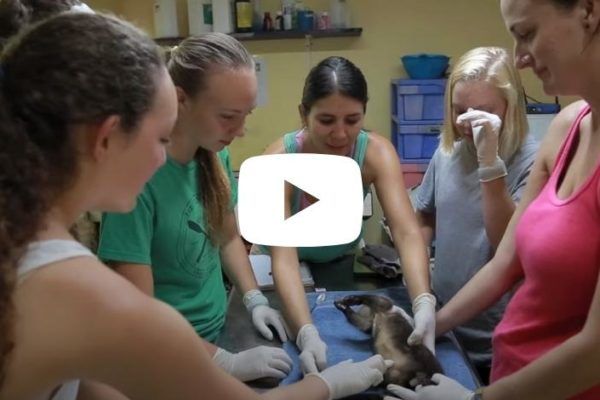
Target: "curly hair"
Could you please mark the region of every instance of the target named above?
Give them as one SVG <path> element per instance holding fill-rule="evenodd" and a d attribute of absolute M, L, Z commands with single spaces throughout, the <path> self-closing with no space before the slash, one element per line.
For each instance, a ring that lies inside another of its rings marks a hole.
<path fill-rule="evenodd" d="M 14 345 L 13 329 L 14 309 L 12 297 L 15 287 L 18 260 L 38 230 L 42 227 L 43 219 L 58 195 L 75 183 L 79 170 L 80 158 L 76 144 L 82 140 L 75 137 L 73 127 L 79 124 L 100 123 L 110 116 L 119 116 L 123 130 L 131 135 L 144 115 L 150 110 L 164 66 L 159 50 L 153 41 L 132 25 L 109 16 L 83 13 L 62 13 L 24 29 L 21 34 L 10 41 L 0 56 L 0 179 L 0 387 L 5 376 L 6 361 Z"/>
<path fill-rule="evenodd" d="M 196 96 L 206 88 L 208 77 L 210 73 L 224 69 L 234 70 L 244 68 L 254 69 L 254 60 L 250 54 L 240 42 L 228 35 L 220 33 L 209 33 L 198 36 L 188 38 L 183 41 L 169 54 L 168 69 L 175 85 L 179 87 L 191 97 Z M 198 165 L 198 188 L 211 188 L 201 191 L 200 198 L 206 211 L 205 216 L 211 242 L 217 242 L 217 236 L 222 226 L 229 206 L 230 194 L 228 179 L 216 154 L 200 147 L 196 152 L 194 159 Z"/>
<path fill-rule="evenodd" d="M 74 6 L 82 3 L 78 0 L 2 0 L 0 3 L 0 48 L 11 37 L 18 33 L 21 29 L 30 24 L 45 19 L 58 13 L 70 10 Z"/>

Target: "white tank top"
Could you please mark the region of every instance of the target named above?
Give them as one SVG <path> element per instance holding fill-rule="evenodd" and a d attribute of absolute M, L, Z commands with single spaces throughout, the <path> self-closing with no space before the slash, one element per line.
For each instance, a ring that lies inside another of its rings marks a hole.
<path fill-rule="evenodd" d="M 46 240 L 48 241 L 33 242 L 27 248 L 25 253 L 19 262 L 17 271 L 19 284 L 36 270 L 53 263 L 76 257 L 96 257 L 91 251 L 81 244 L 75 241 L 69 240 Z M 37 400 L 76 400 L 79 386 L 79 380 L 72 380 L 64 383 L 51 398 L 49 393 L 42 396 Z"/>

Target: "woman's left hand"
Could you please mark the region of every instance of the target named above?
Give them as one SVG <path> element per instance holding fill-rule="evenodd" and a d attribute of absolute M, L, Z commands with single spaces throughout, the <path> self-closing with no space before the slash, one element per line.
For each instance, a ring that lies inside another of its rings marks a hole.
<path fill-rule="evenodd" d="M 432 378 L 433 385 L 422 386 L 418 386 L 414 391 L 410 389 L 396 385 L 391 384 L 387 386 L 387 390 L 391 392 L 398 397 L 388 396 L 384 397 L 384 400 L 438 400 L 442 399 L 447 400 L 471 400 L 475 393 L 465 388 L 458 382 L 441 374 L 434 374 Z"/>
<path fill-rule="evenodd" d="M 268 300 L 259 289 L 253 289 L 246 292 L 243 297 L 243 303 L 251 315 L 253 324 L 260 333 L 268 340 L 273 340 L 273 334 L 268 325 L 272 326 L 277 333 L 282 342 L 287 341 L 289 336 L 289 330 L 281 313 L 278 311 L 270 307 Z"/>
<path fill-rule="evenodd" d="M 413 302 L 414 329 L 408 340 L 408 345 L 413 345 L 422 343 L 424 345 L 435 355 L 435 326 L 436 318 L 435 313 L 436 299 L 431 293 L 423 293 L 416 297 Z"/>
<path fill-rule="evenodd" d="M 288 340 L 287 329 L 285 321 L 281 313 L 267 305 L 260 305 L 252 308 L 252 321 L 257 330 L 268 340 L 273 340 L 273 334 L 268 325 L 272 326 L 277 333 L 281 341 L 284 342 Z"/>

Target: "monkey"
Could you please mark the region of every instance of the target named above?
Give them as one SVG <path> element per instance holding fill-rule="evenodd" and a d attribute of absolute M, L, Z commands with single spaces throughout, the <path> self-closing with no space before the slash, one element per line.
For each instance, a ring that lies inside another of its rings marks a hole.
<path fill-rule="evenodd" d="M 393 302 L 387 297 L 378 295 L 350 295 L 334 302 L 335 307 L 344 313 L 349 322 L 366 333 L 372 333 L 375 352 L 382 355 L 386 359 L 394 360 L 394 365 L 388 369 L 384 376 L 384 384 L 395 384 L 406 387 L 415 387 L 419 385 L 431 385 L 431 378 L 434 373 L 443 373 L 442 367 L 432 352 L 424 344 L 412 345 L 407 345 L 407 339 L 414 330 L 407 314 L 398 307 L 394 306 Z M 351 306 L 362 306 L 357 312 Z"/>

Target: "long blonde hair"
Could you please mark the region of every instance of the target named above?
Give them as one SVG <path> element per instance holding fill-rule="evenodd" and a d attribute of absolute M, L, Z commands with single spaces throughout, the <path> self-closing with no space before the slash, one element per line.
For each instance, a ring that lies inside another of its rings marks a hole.
<path fill-rule="evenodd" d="M 499 141 L 499 154 L 502 159 L 507 160 L 520 148 L 529 130 L 525 109 L 525 99 L 521 81 L 510 54 L 504 48 L 494 47 L 478 47 L 467 52 L 457 61 L 448 80 L 445 95 L 445 119 L 440 144 L 442 151 L 449 153 L 453 152 L 455 142 L 461 139 L 461 135 L 454 126 L 452 100 L 454 87 L 458 82 L 471 81 L 481 81 L 490 82 L 502 92 L 507 105 Z"/>
<path fill-rule="evenodd" d="M 254 60 L 250 54 L 239 41 L 228 35 L 220 33 L 208 33 L 202 35 L 188 38 L 183 41 L 174 49 L 170 53 L 167 65 L 170 74 L 175 85 L 179 87 L 189 96 L 193 98 L 201 93 L 206 87 L 210 74 L 223 70 L 254 69 Z M 199 147 L 194 158 L 198 165 L 198 186 L 202 189 L 200 195 L 201 201 L 205 211 L 205 219 L 211 241 L 216 243 L 229 208 L 231 195 L 228 179 L 217 154 Z"/>

